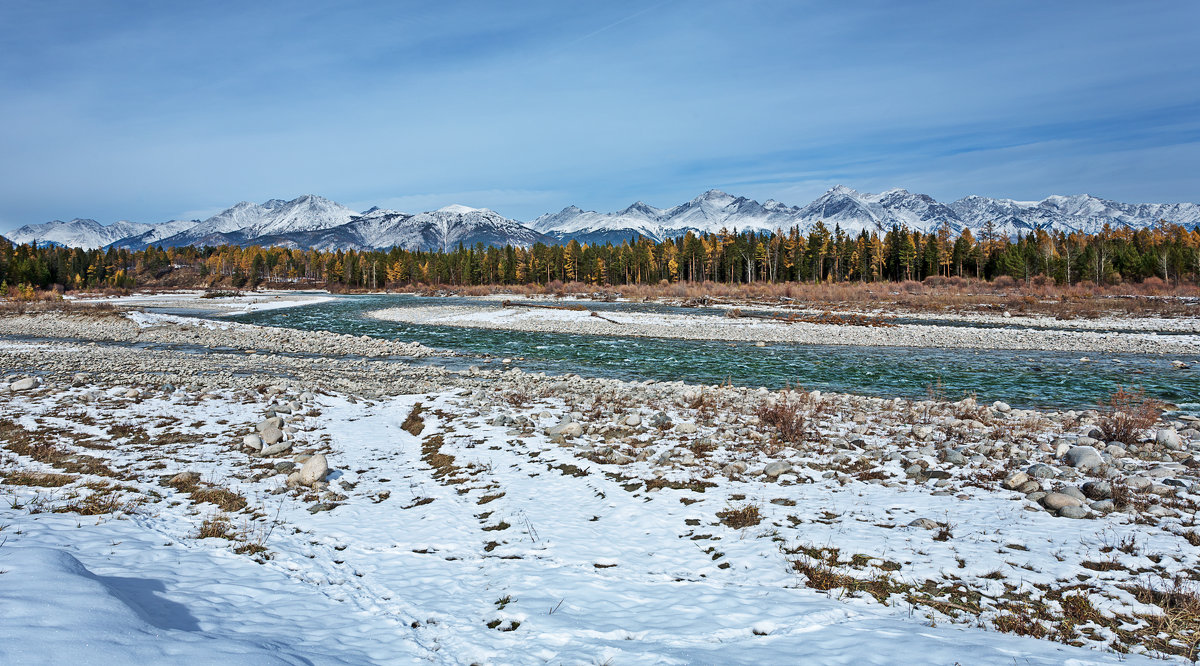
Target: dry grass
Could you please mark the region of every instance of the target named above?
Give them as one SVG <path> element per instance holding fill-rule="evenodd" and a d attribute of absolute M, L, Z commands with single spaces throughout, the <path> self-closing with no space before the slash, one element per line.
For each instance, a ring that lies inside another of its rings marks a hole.
<path fill-rule="evenodd" d="M 721 523 L 733 529 L 741 529 L 758 525 L 762 519 L 758 505 L 748 504 L 737 507 L 731 507 L 725 510 L 717 512 L 716 516 Z"/>
<path fill-rule="evenodd" d="M 409 414 L 401 426 L 402 429 L 415 437 L 420 435 L 424 428 L 424 420 L 421 415 L 424 410 L 422 404 L 418 402 L 413 407 Z"/>
<path fill-rule="evenodd" d="M 1108 400 L 1100 403 L 1102 412 L 1097 425 L 1103 434 L 1105 441 L 1119 441 L 1129 445 L 1138 443 L 1147 430 L 1154 426 L 1162 414 L 1165 407 L 1164 403 L 1156 399 L 1146 396 L 1143 390 L 1129 391 L 1120 386 L 1117 391 L 1109 396 Z"/>
<path fill-rule="evenodd" d="M 216 514 L 203 520 L 200 527 L 196 538 L 200 539 L 211 538 L 233 539 L 234 537 L 231 524 L 228 516 L 221 514 Z"/>
<path fill-rule="evenodd" d="M 78 476 L 63 474 L 36 472 L 17 471 L 4 476 L 3 483 L 16 486 L 41 487 L 60 487 L 78 480 Z"/>
<path fill-rule="evenodd" d="M 171 487 L 181 492 L 188 493 L 189 499 L 197 503 L 210 503 L 215 505 L 224 512 L 231 513 L 244 509 L 247 505 L 246 498 L 228 489 L 210 484 L 205 484 L 194 478 L 187 477 L 177 482 L 169 481 L 163 483 L 167 486 Z"/>

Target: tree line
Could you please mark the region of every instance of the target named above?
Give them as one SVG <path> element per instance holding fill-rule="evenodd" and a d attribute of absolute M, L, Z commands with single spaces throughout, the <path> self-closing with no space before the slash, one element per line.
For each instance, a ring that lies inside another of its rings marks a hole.
<path fill-rule="evenodd" d="M 693 233 L 657 242 L 638 235 L 618 244 L 540 243 L 527 247 L 462 246 L 449 250 L 308 250 L 280 247 L 239 246 L 88 250 L 51 245 L 0 243 L 0 294 L 16 284 L 41 289 L 127 288 L 165 283 L 172 276 L 187 276 L 196 285 L 226 285 L 240 288 L 267 283 L 304 283 L 368 289 L 417 285 L 546 284 L 555 281 L 613 285 L 712 281 L 721 283 L 883 281 L 921 280 L 933 276 L 993 279 L 1002 275 L 1025 281 L 1042 275 L 1061 284 L 1110 284 L 1156 277 L 1169 282 L 1200 282 L 1200 230 L 1164 223 L 1140 230 L 1104 228 L 1095 234 L 1035 231 L 1011 239 L 988 225 L 977 236 L 967 228 L 957 235 L 944 226 L 928 234 L 898 226 L 884 232 L 863 231 L 856 235 L 818 223 L 805 235 L 797 228 L 772 233 L 742 232 Z"/>

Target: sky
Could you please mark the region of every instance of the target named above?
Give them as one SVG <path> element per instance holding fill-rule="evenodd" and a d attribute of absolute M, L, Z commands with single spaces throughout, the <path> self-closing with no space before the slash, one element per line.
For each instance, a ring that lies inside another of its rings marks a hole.
<path fill-rule="evenodd" d="M 1200 2 L 800 2 L 796 1 L 530 2 L 123 2 L 7 0 L 0 4 L 0 231 L 55 219 L 154 222 L 207 217 L 235 203 L 318 194 L 359 210 L 379 206 L 415 213 L 454 203 L 490 208 L 521 221 L 571 205 L 608 212 L 641 200 L 665 208 L 711 189 L 803 206 L 836 183 L 871 192 L 900 186 L 947 202 L 971 194 L 1030 200 L 1077 192 L 1130 202 L 1200 202 Z"/>

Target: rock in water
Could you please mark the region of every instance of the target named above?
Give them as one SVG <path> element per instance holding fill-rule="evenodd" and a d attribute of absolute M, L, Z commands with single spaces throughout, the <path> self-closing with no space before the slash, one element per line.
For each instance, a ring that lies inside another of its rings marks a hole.
<path fill-rule="evenodd" d="M 328 466 L 326 458 L 324 454 L 316 454 L 307 460 L 300 469 L 299 475 L 299 482 L 306 486 L 311 486 L 315 483 L 323 480 L 328 472 Z"/>

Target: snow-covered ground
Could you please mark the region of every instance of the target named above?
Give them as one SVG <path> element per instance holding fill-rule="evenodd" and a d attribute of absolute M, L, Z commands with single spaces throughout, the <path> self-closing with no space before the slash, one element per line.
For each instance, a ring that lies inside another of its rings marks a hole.
<path fill-rule="evenodd" d="M 228 315 L 314 304 L 333 300 L 333 296 L 323 292 L 280 291 L 276 290 L 241 292 L 234 296 L 205 297 L 205 292 L 197 290 L 182 290 L 154 293 L 136 293 L 126 296 L 71 298 L 74 302 L 82 304 L 95 304 L 102 303 L 124 308 L 175 308 L 191 310 L 213 311 Z"/>
<path fill-rule="evenodd" d="M 809 589 L 792 563 L 800 550 L 830 548 L 862 556 L 862 571 L 891 572 L 905 582 L 952 576 L 988 583 L 988 572 L 1001 571 L 987 592 L 1000 598 L 1007 582 L 1026 588 L 1079 575 L 1079 563 L 1125 535 L 1134 534 L 1144 553 L 1166 553 L 1193 567 L 1197 558 L 1158 530 L 1135 525 L 1123 515 L 1076 521 L 1054 517 L 991 491 L 963 487 L 958 498 L 931 495 L 926 489 L 865 483 L 798 470 L 779 479 L 709 477 L 710 486 L 649 488 L 645 479 L 691 481 L 686 471 L 656 477 L 649 462 L 623 466 L 594 462 L 586 450 L 545 434 L 570 408 L 555 397 L 515 406 L 481 407 L 478 392 L 456 390 L 362 401 L 344 395 L 280 396 L 275 405 L 296 430 L 288 457 L 262 460 L 239 449 L 239 441 L 266 414 L 271 393 L 177 391 L 165 393 L 88 386 L 4 398 L 0 490 L 0 636 L 0 663 L 378 663 L 972 663 L 1112 663 L 1147 659 L 991 631 L 978 622 L 956 623 L 895 593 L 882 604 L 867 594 Z M 287 488 L 278 466 L 320 450 L 329 457 L 328 489 Z M 188 471 L 198 473 L 205 487 L 224 488 L 246 499 L 246 508 L 225 513 L 165 482 Z M 12 446 L 27 439 L 100 460 L 80 473 L 78 455 L 47 463 Z M 749 504 L 762 511 L 761 522 L 738 530 L 722 523 L 717 513 Z M 953 524 L 954 539 L 935 542 L 932 531 L 907 525 L 920 516 Z M 95 515 L 79 515 L 80 501 L 92 496 L 113 498 L 119 509 Z M 225 520 L 232 538 L 198 538 L 201 528 Z M 59 487 L 38 472 L 65 473 L 74 478 Z M 1098 594 L 1094 603 L 1122 606 Z"/>

